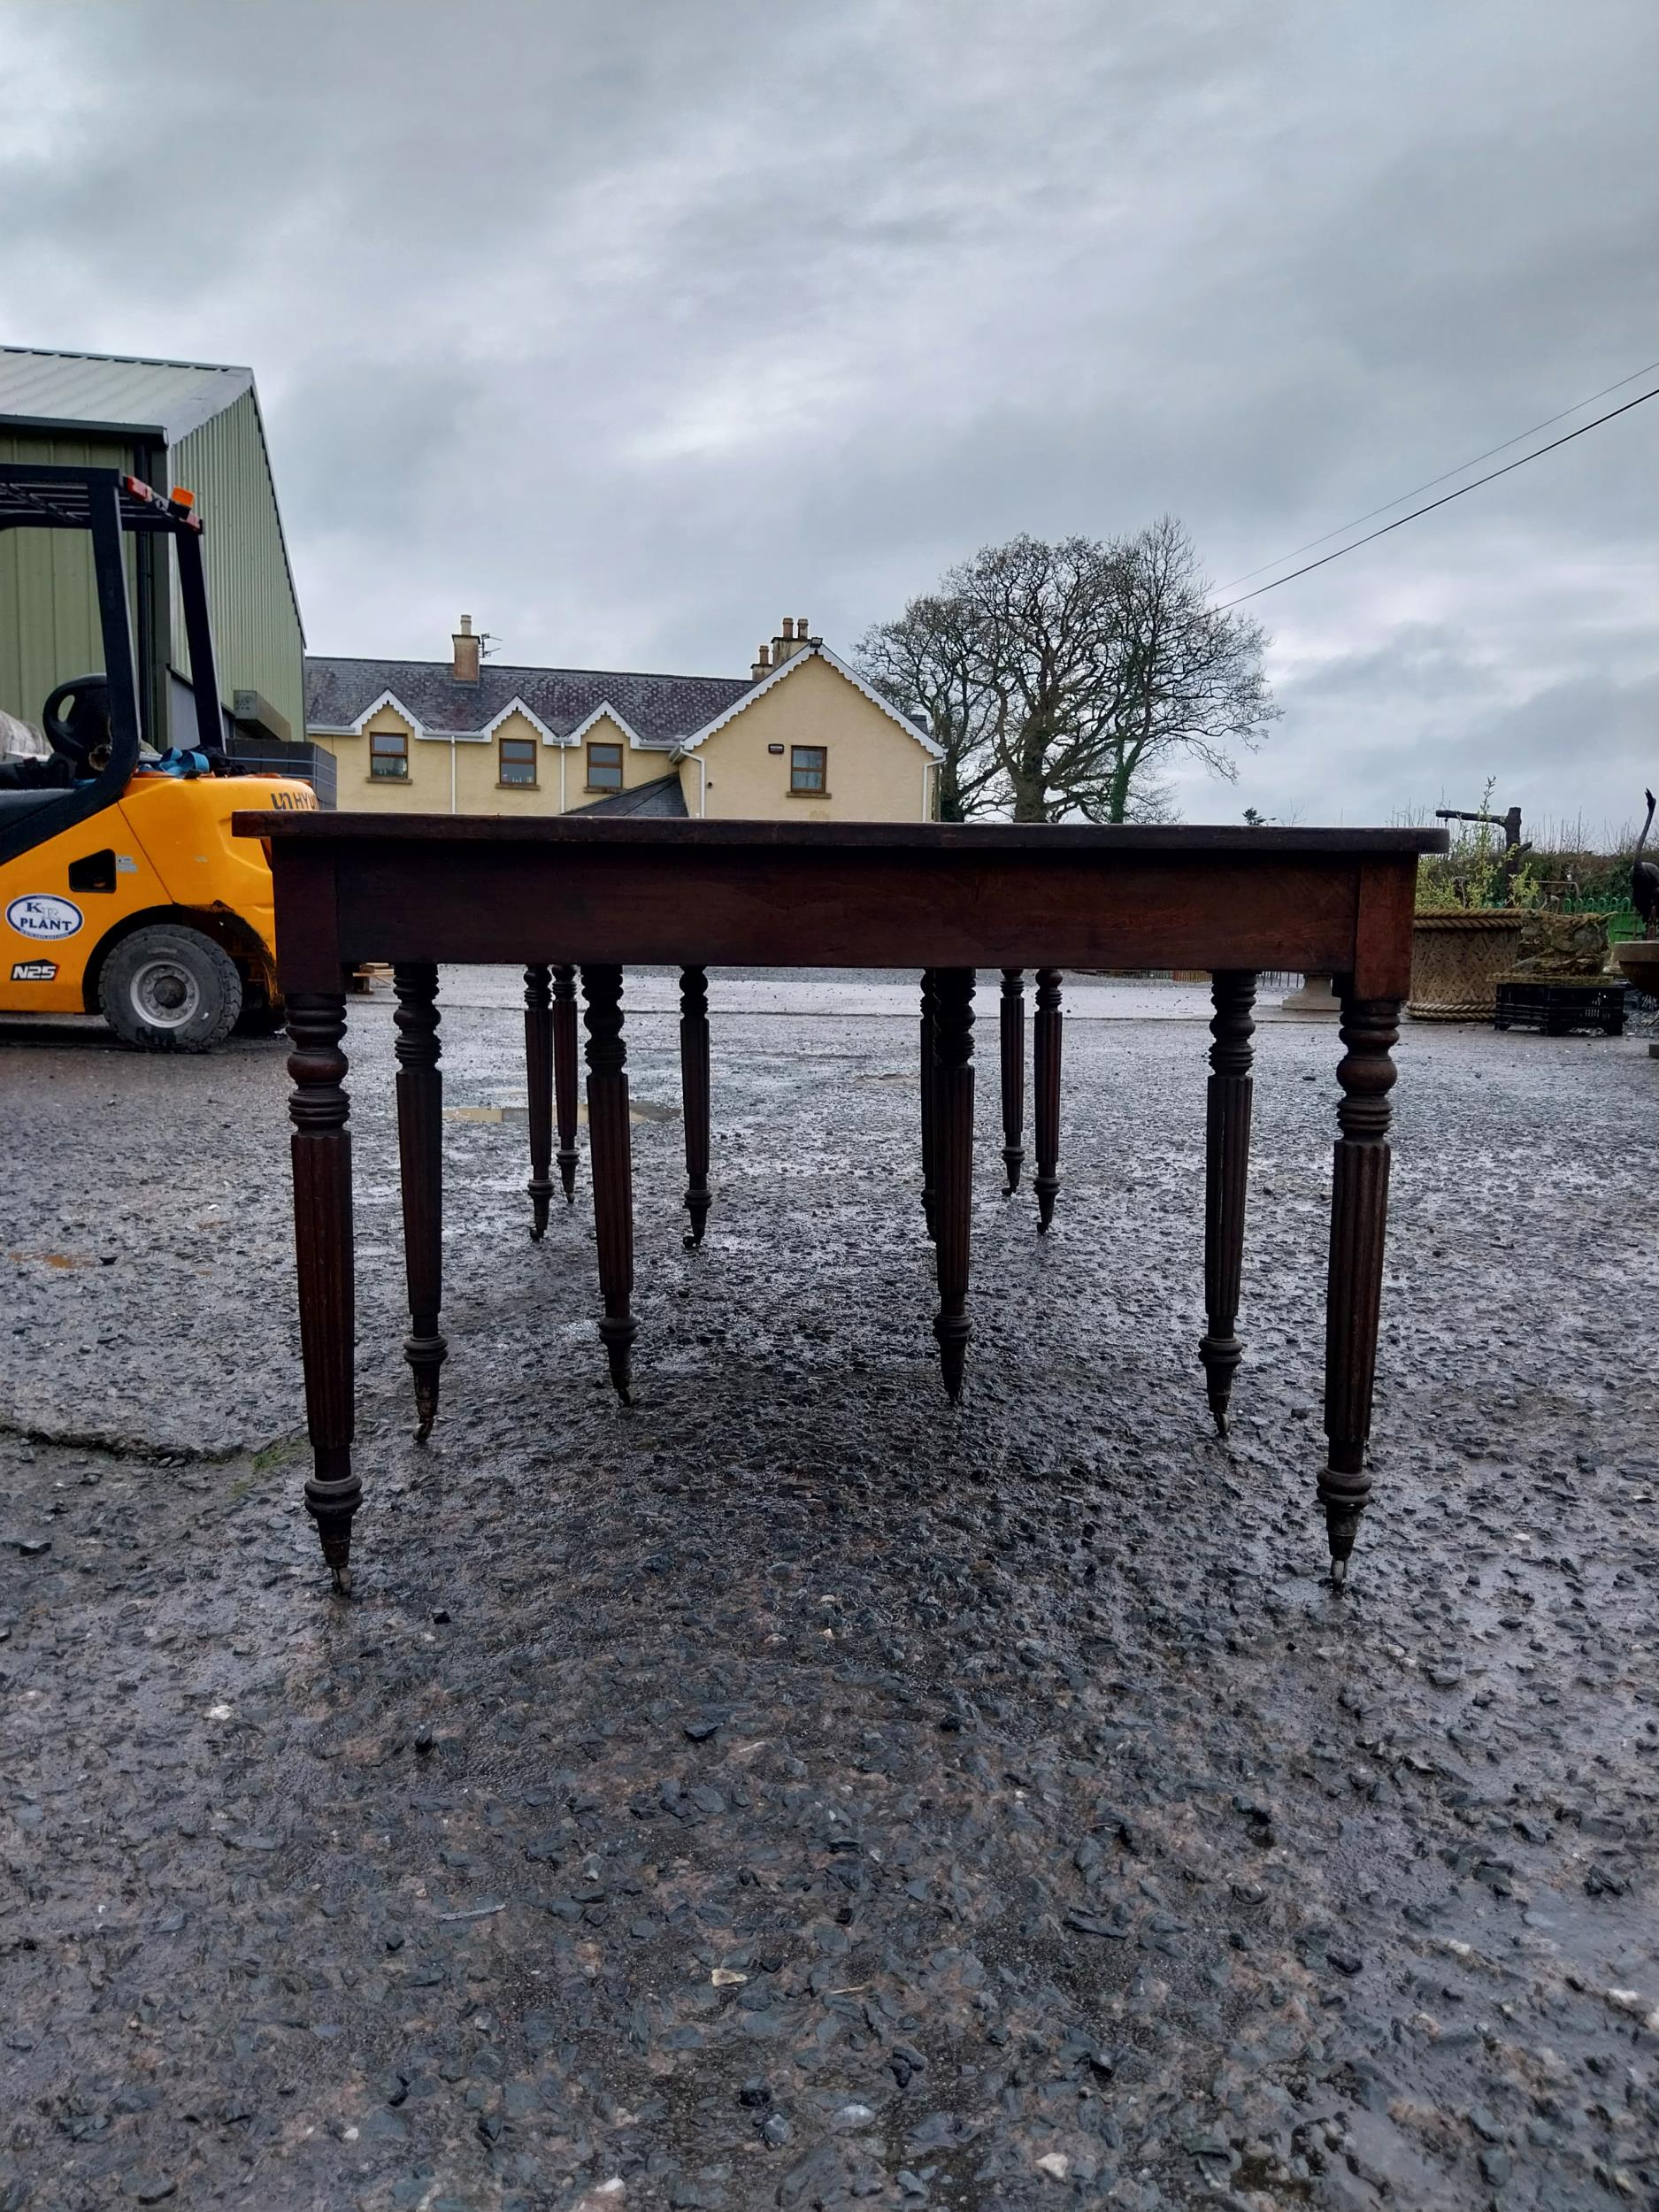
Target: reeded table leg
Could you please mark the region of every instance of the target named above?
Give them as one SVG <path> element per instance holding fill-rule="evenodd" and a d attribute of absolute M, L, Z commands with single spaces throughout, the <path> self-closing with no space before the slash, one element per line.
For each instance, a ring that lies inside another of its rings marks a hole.
<path fill-rule="evenodd" d="M 924 969 L 921 979 L 919 1048 L 919 1095 L 924 1212 L 927 1235 L 936 1237 L 935 1212 L 936 1135 L 934 1112 L 935 1081 L 934 1061 L 935 972 Z"/>
<path fill-rule="evenodd" d="M 416 1440 L 424 1442 L 430 1434 L 437 1409 L 440 1370 L 448 1349 L 439 1328 L 442 1256 L 442 1096 L 436 966 L 426 963 L 398 963 L 394 969 L 397 1061 L 396 1101 L 407 1280 L 411 1326 L 403 1348 L 413 1374 L 418 1420 Z"/>
<path fill-rule="evenodd" d="M 1355 999 L 1349 979 L 1338 978 L 1335 984 L 1342 1007 L 1340 1034 L 1346 1051 L 1337 1071 L 1343 1095 L 1337 1112 L 1341 1133 L 1335 1147 L 1327 1301 L 1325 1416 L 1329 1462 L 1317 1490 L 1325 1512 L 1334 1585 L 1341 1586 L 1371 1484 L 1363 1464 L 1371 1424 L 1381 1294 L 1390 1151 L 1386 1137 L 1391 1118 L 1388 1094 L 1397 1077 L 1389 1054 L 1398 1040 L 1399 1001 Z"/>
<path fill-rule="evenodd" d="M 552 970 L 553 1057 L 558 1145 L 557 1158 L 562 1187 L 568 1203 L 573 1202 L 574 1179 L 580 1156 L 577 1148 L 579 1031 L 575 987 L 575 968 L 571 965 L 556 965 Z"/>
<path fill-rule="evenodd" d="M 291 995 L 287 1003 L 292 1049 L 287 1064 L 295 1087 L 289 1102 L 298 1294 L 308 1430 L 314 1461 L 304 1494 L 337 1588 L 349 1592 L 351 1522 L 361 1500 L 361 1486 L 352 1468 L 354 1338 L 354 1288 L 349 1103 L 342 1081 L 349 1065 L 341 1046 L 347 1022 L 343 994 Z"/>
<path fill-rule="evenodd" d="M 688 1250 L 701 1246 L 711 1201 L 709 1184 L 710 1102 L 710 1053 L 706 970 L 689 966 L 681 971 L 680 1043 L 687 1184 L 685 1202 L 691 1224 L 683 1241 Z"/>
<path fill-rule="evenodd" d="M 974 971 L 951 968 L 934 971 L 933 1076 L 937 1183 L 934 1208 L 940 1308 L 933 1326 L 940 1345 L 945 1387 L 953 1404 L 960 1401 L 971 1325 L 967 1317 L 972 1182 L 973 1094 L 972 1041 Z"/>
<path fill-rule="evenodd" d="M 629 1402 L 631 1348 L 638 1331 L 630 1306 L 633 1280 L 631 1139 L 622 1008 L 623 973 L 619 965 L 583 965 L 581 979 L 586 1008 L 588 1118 L 600 1283 L 605 1312 L 598 1325 L 614 1387 L 625 1403 Z"/>
<path fill-rule="evenodd" d="M 1199 1355 L 1205 1370 L 1209 1402 L 1219 1436 L 1228 1434 L 1228 1408 L 1233 1380 L 1242 1356 L 1235 1329 L 1240 1291 L 1252 1102 L 1252 1044 L 1256 976 L 1251 972 L 1217 971 L 1212 977 L 1213 1019 L 1207 1100 L 1205 1286 L 1207 1331 L 1200 1341 Z"/>
<path fill-rule="evenodd" d="M 1047 1232 L 1051 1225 L 1058 1189 L 1059 1110 L 1062 1046 L 1061 972 L 1054 968 L 1039 968 L 1037 977 L 1033 1074 L 1036 1169 L 1033 1187 L 1038 1199 L 1040 1234 Z"/>
<path fill-rule="evenodd" d="M 553 1187 L 550 1173 L 552 1145 L 553 1085 L 553 1057 L 550 970 L 547 965 L 531 965 L 525 968 L 525 1021 L 527 1111 L 531 1177 L 526 1187 L 533 1202 L 532 1240 L 540 1241 L 545 1235 Z"/>
<path fill-rule="evenodd" d="M 1004 1141 L 1002 1153 L 1006 1173 L 1006 1196 L 1017 1192 L 1024 1160 L 1023 1125 L 1025 1088 L 1025 1002 L 1022 969 L 1002 969 L 1002 976 L 1000 1036 L 1002 1107 Z"/>

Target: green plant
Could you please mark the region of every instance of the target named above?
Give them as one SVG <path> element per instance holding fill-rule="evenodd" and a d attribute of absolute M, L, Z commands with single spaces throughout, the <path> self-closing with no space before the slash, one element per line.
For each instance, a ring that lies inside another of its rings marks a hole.
<path fill-rule="evenodd" d="M 1532 910 L 1546 904 L 1545 878 L 1528 845 L 1507 848 L 1500 833 L 1500 824 L 1491 818 L 1455 824 L 1448 854 L 1427 856 L 1419 864 L 1416 902 L 1418 910 L 1445 910 L 1455 908 Z M 1496 779 L 1489 779 L 1481 796 L 1479 813 L 1488 817 Z"/>

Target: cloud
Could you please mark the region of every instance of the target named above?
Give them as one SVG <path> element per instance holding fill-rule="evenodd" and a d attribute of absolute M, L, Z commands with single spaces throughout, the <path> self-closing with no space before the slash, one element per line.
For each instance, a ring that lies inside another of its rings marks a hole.
<path fill-rule="evenodd" d="M 1433 13 L 1267 0 L 1254 7 L 850 0 L 833 12 L 599 0 L 207 4 L 207 0 L 88 0 L 0 17 L 0 64 L 22 119 L 0 144 L 0 320 L 12 341 L 250 362 L 259 378 L 310 634 L 318 650 L 439 654 L 464 606 L 518 658 L 735 672 L 787 606 L 845 644 L 979 544 L 1018 532 L 1110 534 L 1175 511 L 1219 580 L 1251 568 L 1659 355 L 1649 313 L 1656 188 L 1647 142 L 1658 21 L 1644 0 L 1588 0 L 1568 13 L 1482 0 Z M 1317 819 L 1420 807 L 1491 771 L 1530 807 L 1624 816 L 1655 672 L 1653 479 L 1658 424 L 1641 412 L 1260 602 L 1285 718 L 1235 787 L 1185 784 L 1189 819 L 1255 805 Z"/>

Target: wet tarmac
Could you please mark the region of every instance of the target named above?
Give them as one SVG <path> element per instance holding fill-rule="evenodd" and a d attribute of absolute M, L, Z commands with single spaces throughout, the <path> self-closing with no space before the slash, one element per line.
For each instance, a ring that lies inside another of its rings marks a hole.
<path fill-rule="evenodd" d="M 588 1176 L 539 1248 L 528 1240 L 518 1030 L 509 988 L 458 987 L 443 1026 L 450 1107 L 509 1110 L 448 1122 L 444 1406 L 431 1445 L 415 1448 L 403 1339 L 388 1005 L 353 1003 L 362 1469 L 354 1598 L 332 1597 L 304 1512 L 280 1045 L 172 1064 L 59 1035 L 0 1036 L 7 1351 L 0 1416 L 0 2032 L 5 2042 L 3 2212 L 149 2203 L 442 2212 L 836 2207 L 1634 2208 L 1659 2206 L 1659 1652 L 1655 1066 L 1634 1044 L 1409 1027 L 1402 1041 L 1373 1504 L 1345 1598 L 1329 1594 L 1317 1511 L 1324 1237 L 1337 1040 L 1325 1025 L 1263 1025 L 1235 1436 L 1210 1433 L 1199 1367 L 1204 1029 L 1180 1004 L 1070 1026 L 1059 1215 L 1041 1241 L 1029 1194 L 1000 1195 L 993 993 L 982 993 L 973 1347 L 959 1413 L 938 1386 L 915 1158 L 914 1023 L 845 978 L 817 1005 L 713 982 L 716 1206 L 703 1253 L 683 1250 L 672 995 L 641 978 L 632 1024 L 640 1333 L 634 1409 L 614 1402 L 596 1340 Z"/>

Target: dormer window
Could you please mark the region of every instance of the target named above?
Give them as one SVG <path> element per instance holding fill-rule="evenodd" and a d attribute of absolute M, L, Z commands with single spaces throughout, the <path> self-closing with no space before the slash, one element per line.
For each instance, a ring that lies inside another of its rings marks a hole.
<path fill-rule="evenodd" d="M 535 740 L 518 737 L 503 737 L 499 741 L 499 781 L 503 786 L 534 787 L 537 781 L 537 756 Z"/>
<path fill-rule="evenodd" d="M 408 741 L 406 733 L 401 731 L 378 731 L 370 733 L 370 773 L 372 779 L 406 780 L 408 773 Z"/>
<path fill-rule="evenodd" d="M 623 787 L 623 748 L 619 742 L 590 742 L 587 748 L 587 789 L 597 791 L 620 791 Z"/>

